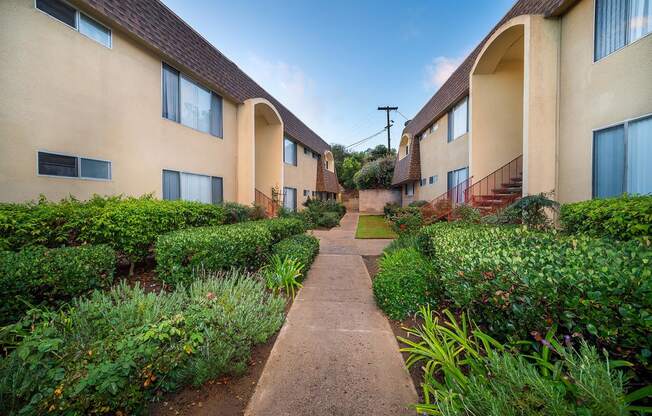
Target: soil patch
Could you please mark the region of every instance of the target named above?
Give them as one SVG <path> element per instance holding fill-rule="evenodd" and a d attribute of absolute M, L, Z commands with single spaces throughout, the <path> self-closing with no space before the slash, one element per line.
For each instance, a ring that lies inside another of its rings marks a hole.
<path fill-rule="evenodd" d="M 414 317 L 409 317 L 401 321 L 396 321 L 388 319 L 395 337 L 409 338 L 407 332 L 403 327 L 413 327 L 422 323 Z M 423 379 L 423 371 L 421 366 L 417 364 L 408 369 L 419 397 L 419 401 L 423 403 L 423 391 L 420 387 Z M 379 271 L 378 262 L 382 256 L 362 256 L 366 267 L 369 274 L 373 280 L 378 272 Z M 401 354 L 405 363 L 409 356 L 409 353 L 401 352 Z M 404 347 L 399 340 L 399 347 Z"/>

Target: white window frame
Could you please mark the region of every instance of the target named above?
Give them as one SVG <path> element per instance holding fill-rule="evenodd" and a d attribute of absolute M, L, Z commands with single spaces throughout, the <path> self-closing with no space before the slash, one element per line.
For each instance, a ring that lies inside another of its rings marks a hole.
<path fill-rule="evenodd" d="M 298 166 L 298 154 L 299 146 L 297 142 L 289 137 L 284 135 L 283 139 L 283 161 L 285 165 L 294 166 Z M 287 162 L 286 159 L 285 144 L 286 140 L 292 142 L 294 146 L 294 161 L 292 162 Z"/>
<path fill-rule="evenodd" d="M 447 115 L 448 119 L 448 123 L 447 142 L 450 143 L 469 133 L 470 125 L 470 118 L 469 109 L 470 111 L 469 95 L 460 100 L 448 111 Z M 466 109 L 466 124 L 464 132 L 456 136 L 454 131 L 455 127 L 454 120 L 454 116 L 455 110 L 461 107 L 462 103 L 465 103 Z"/>
<path fill-rule="evenodd" d="M 224 176 L 220 176 L 204 174 L 186 171 L 177 169 L 169 168 L 162 168 L 160 172 L 160 178 L 161 186 L 163 186 L 164 171 L 174 172 L 179 173 L 179 175 L 185 174 L 188 175 L 201 176 L 208 177 L 212 180 L 214 178 L 218 178 L 222 180 L 222 204 L 226 202 L 224 195 Z M 180 186 L 179 193 L 180 195 L 178 200 L 183 201 L 188 201 L 181 198 L 181 181 L 179 185 Z M 163 198 L 163 189 L 161 189 L 161 198 Z M 221 205 L 217 204 L 209 203 L 211 205 Z M 211 200 L 213 195 L 211 193 Z"/>
<path fill-rule="evenodd" d="M 632 42 L 626 42 L 625 45 L 598 59 L 596 59 L 596 38 L 597 32 L 596 28 L 597 12 L 597 0 L 593 0 L 593 5 L 592 38 L 592 63 L 595 64 L 604 60 L 609 57 L 614 55 L 619 52 L 636 43 L 652 35 L 652 32 L 645 35 Z M 629 38 L 629 34 L 627 32 L 626 39 Z M 611 126 L 618 125 L 616 124 Z"/>
<path fill-rule="evenodd" d="M 92 157 L 88 157 L 65 153 L 59 152 L 55 152 L 43 149 L 38 149 L 36 152 L 36 175 L 40 177 L 60 178 L 69 179 L 78 179 L 94 181 L 108 182 L 112 181 L 112 161 Z M 51 175 L 39 173 L 39 153 L 45 153 L 59 156 L 72 157 L 77 158 L 78 176 Z M 81 161 L 82 159 L 95 161 L 108 163 L 108 168 L 109 178 L 97 178 L 81 176 Z"/>
<path fill-rule="evenodd" d="M 53 20 L 63 24 L 68 27 L 77 32 L 88 39 L 103 46 L 108 49 L 112 49 L 113 43 L 112 29 L 104 24 L 85 13 L 82 13 L 78 8 L 71 4 L 67 1 L 63 0 L 57 0 L 63 3 L 74 9 L 75 9 L 75 27 L 71 26 L 65 22 L 62 21 L 40 9 L 37 6 L 37 0 L 34 0 L 33 3 L 34 9 L 39 12 Z M 90 37 L 83 33 L 79 30 L 79 26 L 80 16 L 83 14 L 87 18 L 100 25 L 108 30 L 109 38 L 109 45 L 106 45 Z"/>

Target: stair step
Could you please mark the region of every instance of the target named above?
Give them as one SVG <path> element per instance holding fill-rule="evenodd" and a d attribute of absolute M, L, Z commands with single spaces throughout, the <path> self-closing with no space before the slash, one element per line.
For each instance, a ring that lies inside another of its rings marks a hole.
<path fill-rule="evenodd" d="M 521 193 L 522 187 L 519 186 L 517 189 L 517 187 L 513 187 L 495 188 L 491 190 L 496 194 L 508 194 L 512 195 L 514 194 Z"/>
<path fill-rule="evenodd" d="M 521 183 L 506 182 L 501 184 L 501 186 L 505 188 L 522 188 L 522 184 Z"/>
<path fill-rule="evenodd" d="M 519 183 L 523 181 L 522 177 L 518 176 L 520 177 L 514 177 L 510 178 L 510 181 L 515 182 L 519 182 Z"/>

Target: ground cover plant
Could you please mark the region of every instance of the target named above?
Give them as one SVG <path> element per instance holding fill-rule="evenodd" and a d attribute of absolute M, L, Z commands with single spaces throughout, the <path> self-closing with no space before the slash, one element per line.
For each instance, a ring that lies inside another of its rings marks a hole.
<path fill-rule="evenodd" d="M 624 195 L 616 198 L 596 199 L 570 204 L 566 204 L 561 207 L 560 220 L 563 229 L 569 233 L 583 233 L 598 237 L 607 237 L 617 240 L 643 239 L 648 245 L 652 234 L 652 196 L 632 196 Z"/>
<path fill-rule="evenodd" d="M 302 287 L 300 280 L 304 270 L 304 266 L 301 262 L 294 258 L 286 256 L 273 255 L 270 260 L 269 264 L 265 265 L 261 270 L 268 289 L 277 294 L 282 290 L 292 299 L 294 299 L 297 291 Z"/>
<path fill-rule="evenodd" d="M 397 235 L 390 227 L 384 216 L 380 215 L 360 215 L 356 231 L 356 239 L 392 239 L 397 237 Z"/>
<path fill-rule="evenodd" d="M 426 307 L 421 307 L 419 314 L 423 323 L 407 329 L 408 337 L 398 338 L 404 345 L 403 352 L 409 353 L 408 366 L 420 365 L 424 370 L 422 388 L 424 401 L 415 407 L 419 414 L 442 415 L 486 415 L 491 416 L 522 415 L 626 415 L 635 411 L 652 410 L 632 404 L 652 393 L 650 385 L 626 395 L 627 378 L 619 368 L 629 366 L 627 362 L 609 360 L 608 356 L 601 358 L 595 349 L 582 342 L 575 346 L 567 339 L 564 345 L 556 340 L 552 331 L 539 342 L 520 342 L 512 346 L 499 342 L 483 331 L 462 313 L 459 318 L 447 310 L 443 311 L 442 320 Z"/>
<path fill-rule="evenodd" d="M 50 249 L 43 247 L 29 247 L 19 252 L 0 251 L 0 320 L 0 325 L 17 321 L 31 306 L 57 307 L 77 296 L 85 295 L 96 289 L 106 288 L 113 283 L 115 267 L 115 251 L 106 245 L 90 246 L 85 246 Z"/>
<path fill-rule="evenodd" d="M 223 374 L 239 373 L 245 368 L 252 346 L 266 341 L 282 325 L 285 301 L 267 291 L 258 278 L 243 272 L 234 271 L 223 274 L 198 276 L 190 286 L 177 288 L 169 293 L 146 293 L 138 286 L 131 288 L 124 283 L 107 292 L 96 292 L 88 299 L 77 300 L 69 307 L 57 312 L 33 311 L 19 323 L 2 329 L 0 341 L 8 356 L 0 358 L 0 413 L 29 415 L 46 414 L 135 414 L 144 412 L 148 402 L 161 393 L 175 390 L 186 384 L 197 385 Z"/>
<path fill-rule="evenodd" d="M 304 273 L 309 269 L 313 262 L 319 251 L 319 241 L 316 237 L 304 234 L 299 234 L 284 239 L 273 245 L 271 252 L 272 255 L 276 255 L 282 258 L 290 258 L 295 260 L 304 266 Z"/>

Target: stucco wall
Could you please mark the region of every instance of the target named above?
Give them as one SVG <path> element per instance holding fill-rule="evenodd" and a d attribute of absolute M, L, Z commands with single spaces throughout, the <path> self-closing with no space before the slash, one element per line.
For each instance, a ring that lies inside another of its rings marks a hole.
<path fill-rule="evenodd" d="M 584 0 L 569 11 L 561 20 L 561 70 L 559 118 L 558 197 L 562 203 L 592 198 L 592 144 L 593 130 L 652 112 L 652 35 L 648 36 L 617 51 L 597 62 L 593 62 L 593 30 L 594 0 Z"/>
<path fill-rule="evenodd" d="M 372 189 L 368 190 L 359 190 L 359 211 L 362 213 L 383 213 L 384 206 L 388 203 L 401 203 L 401 194 L 399 190 L 391 189 Z"/>
<path fill-rule="evenodd" d="M 110 50 L 34 8 L 34 2 L 29 0 L 0 1 L 0 59 L 3 64 L 0 79 L 0 201 L 22 201 L 38 198 L 40 193 L 54 200 L 72 194 L 80 198 L 89 198 L 93 193 L 137 195 L 152 192 L 158 197 L 162 196 L 162 169 L 170 169 L 223 177 L 225 200 L 235 200 L 236 105 L 224 99 L 224 138 L 220 139 L 168 120 L 161 118 L 161 59 L 117 31 L 113 30 L 113 45 Z M 43 177 L 37 176 L 37 150 L 41 150 L 112 161 L 112 180 L 106 181 Z"/>
<path fill-rule="evenodd" d="M 297 188 L 297 208 L 300 210 L 304 209 L 303 204 L 308 197 L 304 195 L 304 190 L 308 190 L 312 199 L 312 192 L 316 190 L 317 159 L 312 157 L 312 150 L 308 154 L 304 154 L 304 146 L 298 143 L 297 148 L 297 166 L 289 164 L 284 164 L 284 177 L 285 187 Z"/>
<path fill-rule="evenodd" d="M 447 172 L 467 167 L 469 154 L 469 142 L 468 134 L 463 135 L 452 142 L 448 142 L 448 115 L 445 115 L 436 122 L 437 128 L 431 133 L 424 134 L 420 144 L 421 177 L 427 180 L 423 187 L 416 183 L 414 197 L 408 197 L 403 193 L 403 199 L 406 204 L 415 200 L 425 200 L 430 201 L 447 191 Z M 437 175 L 437 182 L 429 184 L 429 177 Z"/>
<path fill-rule="evenodd" d="M 271 198 L 273 195 L 272 189 L 280 189 L 284 186 L 282 182 L 283 174 L 282 156 L 283 136 L 282 125 L 279 123 L 268 122 L 262 115 L 257 115 L 255 119 L 255 188 L 262 192 L 267 196 Z"/>

